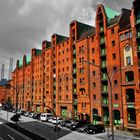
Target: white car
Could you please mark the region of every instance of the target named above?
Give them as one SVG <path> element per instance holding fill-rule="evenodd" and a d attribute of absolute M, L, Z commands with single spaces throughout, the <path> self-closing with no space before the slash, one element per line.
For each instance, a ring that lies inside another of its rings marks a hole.
<path fill-rule="evenodd" d="M 48 118 L 53 117 L 53 114 L 51 113 L 41 113 L 40 118 L 41 121 L 48 121 Z"/>
<path fill-rule="evenodd" d="M 54 119 L 53 117 L 52 123 L 55 124 L 60 124 L 61 121 L 63 121 L 63 118 L 59 117 L 58 116 L 56 120 L 56 116 Z"/>
<path fill-rule="evenodd" d="M 54 118 L 55 117 L 49 117 L 47 121 L 50 123 L 52 123 L 52 122 Z"/>

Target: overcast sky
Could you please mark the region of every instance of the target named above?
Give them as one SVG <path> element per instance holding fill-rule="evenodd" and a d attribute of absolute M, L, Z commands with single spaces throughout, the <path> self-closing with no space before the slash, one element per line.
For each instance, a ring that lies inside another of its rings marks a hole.
<path fill-rule="evenodd" d="M 51 41 L 51 35 L 54 33 L 63 34 L 61 35 L 69 36 L 69 23 L 73 20 L 77 20 L 93 26 L 95 21 L 95 13 L 97 5 L 100 3 L 121 12 L 121 8 L 126 8 L 131 9 L 132 5 L 132 0 L 0 0 L 0 69 L 3 62 L 6 66 L 6 69 L 8 69 L 9 62 L 9 58 L 14 58 L 14 64 L 17 58 L 21 58 L 25 54 L 30 54 L 31 48 L 41 48 L 41 44 L 43 40 Z M 5 74 L 6 79 L 8 74 Z"/>

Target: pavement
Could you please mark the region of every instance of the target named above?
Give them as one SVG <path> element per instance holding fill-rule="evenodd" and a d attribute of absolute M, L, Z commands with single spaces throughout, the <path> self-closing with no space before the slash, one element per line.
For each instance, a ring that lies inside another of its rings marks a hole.
<path fill-rule="evenodd" d="M 65 128 L 61 128 L 61 131 L 57 133 L 55 132 L 54 131 L 54 125 L 51 124 L 46 122 L 42 122 L 38 120 L 35 120 L 31 118 L 23 116 L 21 116 L 20 121 L 19 123 L 18 121 L 18 125 L 33 132 L 46 138 L 49 140 L 56 140 L 56 136 L 58 140 L 110 140 L 108 139 L 107 138 L 107 132 L 103 133 L 95 134 L 95 135 L 83 133 L 80 133 L 76 131 L 70 131 L 69 129 Z M 139 137 L 135 137 L 131 135 L 128 134 L 130 133 L 125 134 L 124 132 L 120 131 L 115 131 L 115 140 L 140 140 L 140 138 Z M 0 123 L 0 124 L 4 123 L 1 121 L 2 120 L 4 119 L 7 123 L 7 121 L 13 123 L 10 119 L 13 115 L 14 113 L 9 112 L 1 110 L 0 113 Z M 4 131 L 3 130 L 0 126 L 0 132 Z M 20 140 L 22 139 L 18 139 L 16 140 Z M 4 140 L 9 140 L 7 139 L 6 139 Z M 1 132 L 0 135 L 1 137 Z M 111 137 L 110 138 L 111 140 Z"/>

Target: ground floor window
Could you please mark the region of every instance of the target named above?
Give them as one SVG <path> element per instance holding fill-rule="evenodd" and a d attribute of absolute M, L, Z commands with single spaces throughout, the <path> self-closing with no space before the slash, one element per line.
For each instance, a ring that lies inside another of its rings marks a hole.
<path fill-rule="evenodd" d="M 120 120 L 120 111 L 118 110 L 114 110 L 114 124 L 120 124 L 121 123 Z"/>
<path fill-rule="evenodd" d="M 128 107 L 127 112 L 128 123 L 131 123 L 136 124 L 136 110 L 133 108 L 129 108 Z"/>

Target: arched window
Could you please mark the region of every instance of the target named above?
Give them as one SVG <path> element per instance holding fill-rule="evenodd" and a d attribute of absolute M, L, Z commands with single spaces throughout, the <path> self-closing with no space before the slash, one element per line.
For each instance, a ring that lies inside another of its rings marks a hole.
<path fill-rule="evenodd" d="M 127 44 L 124 48 L 124 66 L 128 66 L 133 65 L 133 60 L 132 57 L 133 59 L 132 54 L 132 47 L 131 46 Z"/>

